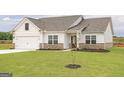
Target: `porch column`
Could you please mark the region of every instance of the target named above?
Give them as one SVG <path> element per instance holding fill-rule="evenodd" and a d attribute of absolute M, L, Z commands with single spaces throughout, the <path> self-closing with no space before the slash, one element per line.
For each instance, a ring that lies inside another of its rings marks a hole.
<path fill-rule="evenodd" d="M 77 33 L 77 47 L 79 50 L 79 46 L 80 38 L 80 31 L 77 31 L 76 35 Z"/>

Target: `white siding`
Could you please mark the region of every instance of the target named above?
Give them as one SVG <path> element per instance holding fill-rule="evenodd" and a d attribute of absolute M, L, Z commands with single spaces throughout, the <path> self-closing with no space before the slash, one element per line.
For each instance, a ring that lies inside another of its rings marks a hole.
<path fill-rule="evenodd" d="M 96 35 L 96 43 L 104 43 L 104 34 L 101 34 L 96 33 L 92 34 L 82 34 L 81 36 L 80 43 L 85 43 L 85 36 L 88 35 Z"/>
<path fill-rule="evenodd" d="M 40 35 L 40 43 L 44 43 L 44 32 L 41 32 Z"/>
<path fill-rule="evenodd" d="M 67 49 L 69 48 L 69 41 L 70 39 L 68 35 L 66 33 L 64 36 L 64 48 Z"/>
<path fill-rule="evenodd" d="M 105 43 L 112 43 L 113 41 L 112 34 L 112 30 L 110 26 L 110 24 L 108 24 L 108 26 L 104 34 L 105 39 Z"/>
<path fill-rule="evenodd" d="M 104 43 L 104 34 L 96 34 L 96 43 Z"/>
<path fill-rule="evenodd" d="M 65 33 L 61 33 L 48 31 L 49 32 L 45 32 L 44 35 L 44 43 L 48 43 L 48 35 L 58 35 L 58 43 L 64 43 L 64 39 Z"/>
<path fill-rule="evenodd" d="M 14 36 L 39 36 L 40 34 L 39 30 L 33 23 L 28 20 L 25 19 L 24 21 L 20 23 L 18 28 L 17 29 L 14 34 Z M 27 31 L 25 31 L 25 23 L 29 23 L 29 30 Z"/>
<path fill-rule="evenodd" d="M 13 41 L 13 43 L 18 43 L 19 41 L 18 42 L 18 37 L 22 36 L 25 37 L 32 37 L 33 40 L 33 37 L 40 37 L 40 32 L 38 28 L 31 22 L 27 19 L 25 19 L 21 21 L 22 22 L 18 24 L 15 31 L 13 35 L 14 36 Z M 27 31 L 25 31 L 25 23 L 29 23 L 29 30 Z"/>

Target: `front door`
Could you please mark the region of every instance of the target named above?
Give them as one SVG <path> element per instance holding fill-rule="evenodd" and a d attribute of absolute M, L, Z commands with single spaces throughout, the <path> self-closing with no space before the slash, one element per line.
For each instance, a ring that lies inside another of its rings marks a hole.
<path fill-rule="evenodd" d="M 76 36 L 71 36 L 71 48 L 76 48 L 77 46 L 77 40 Z"/>

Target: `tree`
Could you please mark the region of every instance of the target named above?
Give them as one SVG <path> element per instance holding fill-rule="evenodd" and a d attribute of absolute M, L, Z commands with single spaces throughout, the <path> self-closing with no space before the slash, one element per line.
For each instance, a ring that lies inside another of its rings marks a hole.
<path fill-rule="evenodd" d="M 0 32 L 0 40 L 12 40 L 12 33 L 8 32 Z"/>

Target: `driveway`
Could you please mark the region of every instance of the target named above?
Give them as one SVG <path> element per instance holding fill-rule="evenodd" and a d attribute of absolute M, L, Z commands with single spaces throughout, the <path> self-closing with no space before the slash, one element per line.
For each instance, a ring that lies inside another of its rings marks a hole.
<path fill-rule="evenodd" d="M 34 51 L 36 50 L 26 50 L 14 49 L 9 49 L 7 50 L 0 50 L 0 54 L 5 54 L 12 53 L 21 52 Z"/>

